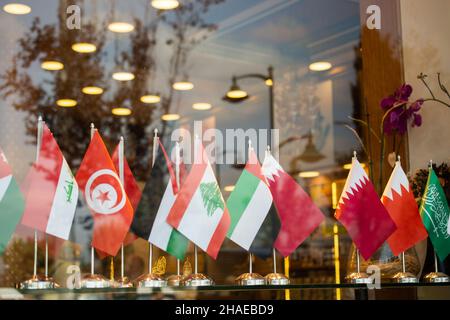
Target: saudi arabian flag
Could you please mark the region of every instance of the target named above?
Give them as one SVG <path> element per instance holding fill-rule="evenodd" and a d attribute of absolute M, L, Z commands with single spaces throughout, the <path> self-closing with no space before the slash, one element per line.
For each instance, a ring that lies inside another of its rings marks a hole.
<path fill-rule="evenodd" d="M 423 222 L 427 230 L 435 251 L 440 260 L 443 261 L 450 252 L 450 236 L 447 231 L 450 212 L 447 201 L 439 180 L 432 168 L 430 168 L 426 188 L 421 202 L 420 212 Z"/>
<path fill-rule="evenodd" d="M 5 156 L 0 148 L 0 255 L 3 253 L 21 218 L 24 208 L 24 199 L 16 182 L 12 175 L 12 173 Z"/>

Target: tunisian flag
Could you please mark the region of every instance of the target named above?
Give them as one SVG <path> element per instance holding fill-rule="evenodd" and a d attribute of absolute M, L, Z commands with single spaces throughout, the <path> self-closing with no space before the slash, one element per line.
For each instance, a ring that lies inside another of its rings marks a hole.
<path fill-rule="evenodd" d="M 116 255 L 122 244 L 128 231 L 133 218 L 133 208 L 120 181 L 119 177 L 102 139 L 96 130 L 77 173 L 76 179 L 94 218 L 94 226 L 92 242 L 92 246 L 102 252 L 112 256 Z"/>
<path fill-rule="evenodd" d="M 358 249 L 365 260 L 371 257 L 374 252 L 381 246 L 396 229 L 396 225 L 381 202 L 375 190 L 366 173 L 357 159 L 353 157 L 352 162 L 352 166 L 348 176 L 340 199 L 336 208 L 335 216 L 344 226 Z"/>
<path fill-rule="evenodd" d="M 270 191 L 281 222 L 281 227 L 276 240 L 273 246 L 285 257 L 289 256 L 319 225 L 324 220 L 324 216 L 320 210 L 308 195 L 294 179 L 282 169 L 280 165 L 271 154 L 267 151 L 262 167 L 262 172 L 268 182 Z"/>
<path fill-rule="evenodd" d="M 415 200 L 406 175 L 402 169 L 400 162 L 397 161 L 393 171 L 384 191 L 382 198 L 382 202 L 398 228 L 387 240 L 390 247 L 395 256 L 414 246 L 418 242 L 427 238 L 428 234 L 423 224 L 419 213 L 418 206 Z"/>

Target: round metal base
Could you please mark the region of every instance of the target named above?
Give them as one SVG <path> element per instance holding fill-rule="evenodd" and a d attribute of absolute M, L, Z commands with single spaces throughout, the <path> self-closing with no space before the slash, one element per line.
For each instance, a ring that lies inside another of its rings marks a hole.
<path fill-rule="evenodd" d="M 392 278 L 394 282 L 399 283 L 417 283 L 419 282 L 417 277 L 413 274 L 408 272 L 400 272 L 396 274 Z"/>
<path fill-rule="evenodd" d="M 191 274 L 187 277 L 183 278 L 180 284 L 183 286 L 207 286 L 214 285 L 214 281 L 206 275 L 199 273 L 195 274 Z"/>
<path fill-rule="evenodd" d="M 95 288 L 110 288 L 111 286 L 111 281 L 103 276 L 98 274 L 87 274 L 82 277 L 81 282 L 81 288 L 86 288 L 90 289 Z"/>
<path fill-rule="evenodd" d="M 114 287 L 119 288 L 131 288 L 133 287 L 133 283 L 126 277 L 124 277 L 119 279 L 114 283 Z"/>
<path fill-rule="evenodd" d="M 267 284 L 272 285 L 288 285 L 290 282 L 289 278 L 287 278 L 284 274 L 278 273 L 271 273 L 265 276 L 266 282 Z"/>
<path fill-rule="evenodd" d="M 58 288 L 59 286 L 53 279 L 49 277 L 37 276 L 33 276 L 33 277 L 27 280 L 20 283 L 20 289 L 33 290 L 47 289 L 51 289 Z"/>
<path fill-rule="evenodd" d="M 371 284 L 373 283 L 373 279 L 369 277 L 366 273 L 362 273 L 354 272 L 347 276 L 347 281 L 353 284 Z"/>
<path fill-rule="evenodd" d="M 150 274 L 146 274 L 142 275 L 133 282 L 135 282 L 137 287 L 140 288 L 162 287 L 163 287 L 167 286 L 167 282 L 165 279 L 158 275 L 151 273 Z"/>
<path fill-rule="evenodd" d="M 181 284 L 182 279 L 183 281 L 183 276 L 181 275 L 172 275 L 167 278 L 167 285 L 170 286 L 180 286 Z"/>
<path fill-rule="evenodd" d="M 443 273 L 439 272 L 432 272 L 424 276 L 424 280 L 427 282 L 432 283 L 445 283 L 450 282 L 449 276 Z"/>
<path fill-rule="evenodd" d="M 241 285 L 249 286 L 254 285 L 263 285 L 265 284 L 265 280 L 262 276 L 257 273 L 244 273 L 235 279 L 236 284 Z"/>

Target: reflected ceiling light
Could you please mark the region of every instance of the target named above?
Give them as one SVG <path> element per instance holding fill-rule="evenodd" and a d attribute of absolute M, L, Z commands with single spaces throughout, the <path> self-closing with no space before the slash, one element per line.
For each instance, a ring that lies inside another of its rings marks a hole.
<path fill-rule="evenodd" d="M 153 7 L 160 10 L 169 10 L 177 8 L 179 5 L 179 1 L 175 0 L 152 0 L 151 3 L 152 7 Z"/>
<path fill-rule="evenodd" d="M 148 104 L 154 104 L 159 103 L 161 99 L 160 96 L 156 95 L 145 95 L 140 98 L 141 103 L 142 102 Z"/>
<path fill-rule="evenodd" d="M 244 99 L 248 97 L 248 93 L 240 88 L 237 84 L 233 84 L 230 88 L 230 90 L 226 93 L 226 97 L 229 99 Z"/>
<path fill-rule="evenodd" d="M 352 163 L 348 163 L 343 165 L 343 169 L 348 170 L 350 170 L 352 166 Z M 363 168 L 365 168 L 365 164 L 364 163 L 360 163 Z"/>
<path fill-rule="evenodd" d="M 161 116 L 161 119 L 164 121 L 175 121 L 180 119 L 180 115 L 178 114 L 165 114 Z"/>
<path fill-rule="evenodd" d="M 271 78 L 267 78 L 265 81 L 266 86 L 273 86 L 273 80 Z"/>
<path fill-rule="evenodd" d="M 299 173 L 299 177 L 304 178 L 312 178 L 317 177 L 321 174 L 317 171 L 304 171 Z"/>
<path fill-rule="evenodd" d="M 89 95 L 98 95 L 102 94 L 104 90 L 102 88 L 95 86 L 85 86 L 87 87 L 83 87 L 82 90 L 83 93 Z"/>
<path fill-rule="evenodd" d="M 45 70 L 52 71 L 62 70 L 64 67 L 63 63 L 62 63 L 58 61 L 43 61 L 41 64 L 41 68 Z"/>
<path fill-rule="evenodd" d="M 324 61 L 319 61 L 317 62 L 312 63 L 309 65 L 309 69 L 312 71 L 324 71 L 328 70 L 332 68 L 332 64 L 328 62 Z"/>
<path fill-rule="evenodd" d="M 61 107 L 75 107 L 77 105 L 77 101 L 73 99 L 60 99 L 56 101 L 56 104 Z"/>
<path fill-rule="evenodd" d="M 8 3 L 10 4 L 6 4 L 3 8 L 4 11 L 8 13 L 18 15 L 22 15 L 29 14 L 31 11 L 31 7 L 27 5 L 19 3 Z"/>
<path fill-rule="evenodd" d="M 72 50 L 79 53 L 90 53 L 95 52 L 97 48 L 96 47 L 94 44 L 83 42 L 79 43 L 76 43 L 72 45 Z"/>
<path fill-rule="evenodd" d="M 127 116 L 131 114 L 132 112 L 130 108 L 124 107 L 116 107 L 112 108 L 111 112 L 113 115 L 122 116 Z"/>
<path fill-rule="evenodd" d="M 194 103 L 192 106 L 193 109 L 196 110 L 203 111 L 208 110 L 212 108 L 212 105 L 208 103 Z"/>
<path fill-rule="evenodd" d="M 126 33 L 130 32 L 134 30 L 134 25 L 131 24 L 126 22 L 113 22 L 108 25 L 108 29 L 113 32 L 120 33 Z"/>
<path fill-rule="evenodd" d="M 134 79 L 135 77 L 133 73 L 129 72 L 114 72 L 112 76 L 113 79 L 119 81 L 129 81 Z"/>
<path fill-rule="evenodd" d="M 186 91 L 191 90 L 194 88 L 194 84 L 192 82 L 186 81 L 180 81 L 173 83 L 173 89 L 181 91 Z"/>
<path fill-rule="evenodd" d="M 232 192 L 235 188 L 235 186 L 233 185 L 228 185 L 224 187 L 224 191 L 228 192 Z"/>

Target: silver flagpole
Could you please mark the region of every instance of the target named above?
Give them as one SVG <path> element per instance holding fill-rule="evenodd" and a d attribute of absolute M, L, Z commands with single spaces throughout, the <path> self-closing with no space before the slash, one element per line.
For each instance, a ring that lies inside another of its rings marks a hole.
<path fill-rule="evenodd" d="M 135 280 L 139 288 L 159 287 L 163 287 L 167 285 L 167 280 L 166 280 L 157 274 L 152 273 L 153 259 L 153 246 L 149 241 L 148 271 L 148 273 L 140 276 L 139 278 Z M 159 144 L 158 129 L 155 128 L 154 131 L 153 143 L 152 158 L 152 169 L 156 160 L 158 148 L 159 148 Z"/>

